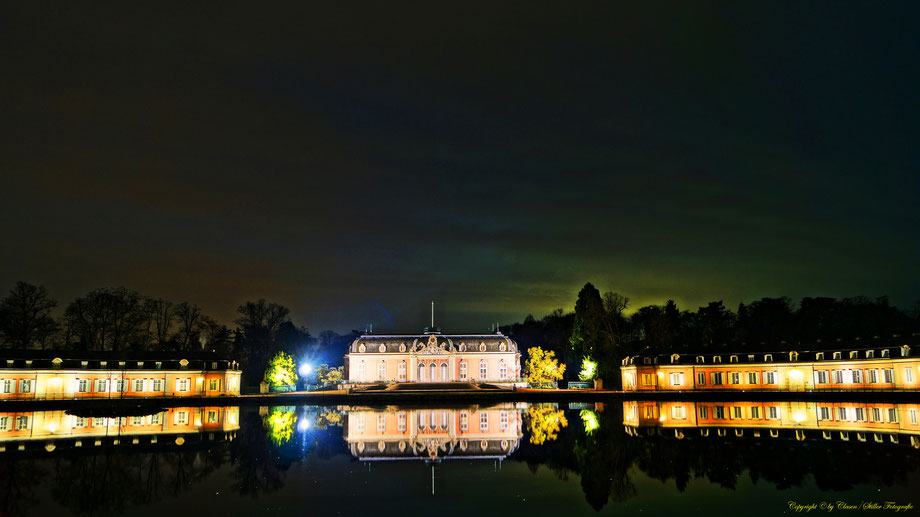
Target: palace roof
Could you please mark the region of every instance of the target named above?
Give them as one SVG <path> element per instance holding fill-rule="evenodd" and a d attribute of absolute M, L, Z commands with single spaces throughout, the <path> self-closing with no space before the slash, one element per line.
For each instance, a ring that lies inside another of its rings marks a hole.
<path fill-rule="evenodd" d="M 622 365 L 641 365 L 692 364 L 701 365 L 747 363 L 753 364 L 772 363 L 855 361 L 877 360 L 895 358 L 905 358 L 910 356 L 910 345 L 905 345 L 868 348 L 853 348 L 843 349 L 764 352 L 734 353 L 729 352 L 717 353 L 675 353 L 671 354 L 637 355 L 628 357 L 623 360 Z"/>
<path fill-rule="evenodd" d="M 429 352 L 438 353 L 438 349 L 445 353 L 470 352 L 510 352 L 517 353 L 520 349 L 515 341 L 499 332 L 487 334 L 443 334 L 432 332 L 421 334 L 364 334 L 355 339 L 349 348 L 349 353 L 416 353 Z"/>

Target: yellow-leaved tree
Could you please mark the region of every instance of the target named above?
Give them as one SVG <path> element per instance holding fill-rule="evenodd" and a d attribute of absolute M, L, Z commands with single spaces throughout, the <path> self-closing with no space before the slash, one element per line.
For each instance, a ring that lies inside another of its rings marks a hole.
<path fill-rule="evenodd" d="M 547 382 L 556 381 L 562 379 L 565 369 L 565 365 L 558 362 L 553 351 L 546 351 L 539 347 L 532 347 L 528 349 L 528 359 L 526 360 L 523 373 L 525 378 L 530 382 Z"/>

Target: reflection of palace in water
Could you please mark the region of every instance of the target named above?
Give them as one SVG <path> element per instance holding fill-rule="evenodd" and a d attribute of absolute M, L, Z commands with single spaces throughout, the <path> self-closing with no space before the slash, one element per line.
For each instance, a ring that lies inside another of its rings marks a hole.
<path fill-rule="evenodd" d="M 657 430 L 673 430 L 675 438 L 684 439 L 690 431 L 698 432 L 699 436 L 780 437 L 781 432 L 793 433 L 796 439 L 815 438 L 878 442 L 903 443 L 920 449 L 920 404 L 907 403 L 815 402 L 760 402 L 624 401 L 623 406 L 623 419 L 627 433 L 638 436 L 640 427 L 653 434 Z"/>
<path fill-rule="evenodd" d="M 503 459 L 518 448 L 522 435 L 522 412 L 527 408 L 526 404 L 515 404 L 510 403 L 489 407 L 472 407 L 456 409 L 427 409 L 348 407 L 341 408 L 346 414 L 345 439 L 352 455 L 361 460 L 389 460 L 410 459 L 435 460 L 456 458 L 469 459 Z"/>
<path fill-rule="evenodd" d="M 188 439 L 215 440 L 232 439 L 239 428 L 239 407 L 173 407 L 150 414 L 133 416 L 79 416 L 63 411 L 38 411 L 0 412 L 0 452 L 15 451 L 24 451 L 42 448 L 50 452 L 58 448 L 89 448 L 116 445 L 154 444 L 164 441 L 181 445 Z"/>

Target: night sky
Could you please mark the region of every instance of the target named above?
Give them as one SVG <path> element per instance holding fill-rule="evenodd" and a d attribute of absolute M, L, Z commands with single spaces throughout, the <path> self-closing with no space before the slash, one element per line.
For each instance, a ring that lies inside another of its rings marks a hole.
<path fill-rule="evenodd" d="M 0 15 L 0 290 L 20 279 L 44 285 L 63 303 L 96 287 L 123 285 L 149 295 L 193 302 L 228 324 L 241 301 L 263 297 L 290 306 L 294 321 L 310 328 L 421 330 L 434 299 L 443 330 L 471 332 L 572 306 L 584 282 L 628 295 L 634 307 L 674 298 L 684 310 L 721 298 L 728 307 L 765 296 L 888 296 L 903 308 L 920 298 L 918 224 L 920 185 L 920 9 L 915 2 L 633 2 L 560 2 L 547 9 L 533 2 L 338 5 L 299 1 L 288 8 L 263 8 L 260 3 L 138 7 L 135 2 L 6 5 Z"/>

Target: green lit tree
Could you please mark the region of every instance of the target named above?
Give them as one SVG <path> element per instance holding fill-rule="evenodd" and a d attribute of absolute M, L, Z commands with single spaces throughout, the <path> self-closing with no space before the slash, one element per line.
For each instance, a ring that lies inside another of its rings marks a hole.
<path fill-rule="evenodd" d="M 295 362 L 292 356 L 282 351 L 277 353 L 271 359 L 265 374 L 265 379 L 273 385 L 293 385 L 297 383 L 298 379 Z"/>

